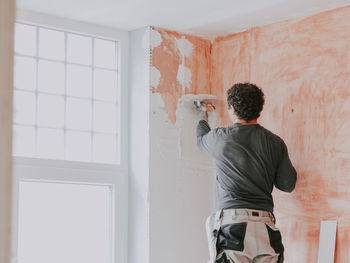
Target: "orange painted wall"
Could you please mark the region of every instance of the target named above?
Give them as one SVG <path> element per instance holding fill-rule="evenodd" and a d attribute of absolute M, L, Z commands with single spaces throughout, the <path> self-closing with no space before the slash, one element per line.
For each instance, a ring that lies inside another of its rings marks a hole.
<path fill-rule="evenodd" d="M 168 115 L 169 119 L 172 123 L 176 123 L 176 113 L 178 100 L 185 94 L 211 94 L 210 81 L 211 59 L 211 41 L 198 37 L 158 28 L 153 29 L 160 34 L 162 40 L 161 44 L 153 49 L 152 54 L 152 66 L 158 69 L 161 73 L 160 84 L 156 87 L 152 87 L 152 91 L 153 93 L 157 92 L 161 94 L 165 107 L 164 109 Z M 184 66 L 190 70 L 191 74 L 190 89 L 184 89 L 177 79 L 179 67 L 183 62 L 184 58 Z M 192 45 L 192 51 L 190 55 L 183 57 L 176 43 L 181 39 L 189 41 Z"/>
<path fill-rule="evenodd" d="M 262 125 L 281 136 L 288 146 L 291 159 L 298 171 L 298 181 L 296 189 L 292 194 L 283 193 L 277 190 L 274 192 L 275 210 L 286 249 L 286 263 L 317 262 L 320 221 L 334 219 L 338 221 L 338 226 L 335 263 L 350 263 L 350 96 L 350 7 L 345 7 L 312 16 L 301 20 L 293 20 L 253 29 L 247 32 L 217 38 L 212 42 L 196 37 L 156 28 L 162 39 L 161 44 L 152 50 L 152 66 L 158 69 L 161 74 L 159 85 L 151 88 L 153 93 L 160 93 L 164 104 L 164 110 L 172 123 L 176 124 L 176 112 L 179 99 L 185 94 L 216 94 L 220 100 L 215 103 L 219 116 L 218 125 L 230 125 L 225 98 L 225 93 L 234 83 L 247 81 L 255 83 L 262 87 L 266 96 L 266 104 L 260 121 Z M 177 80 L 179 65 L 183 62 L 175 42 L 182 38 L 189 40 L 193 45 L 193 51 L 190 56 L 185 58 L 185 66 L 191 70 L 191 89 L 184 89 Z"/>
<path fill-rule="evenodd" d="M 298 172 L 298 181 L 296 189 L 292 194 L 284 194 L 275 189 L 274 196 L 278 225 L 281 229 L 286 249 L 286 262 L 304 263 L 317 261 L 320 220 L 337 219 L 338 227 L 335 262 L 342 263 L 350 262 L 350 54 L 350 6 L 318 14 L 301 20 L 287 21 L 216 39 L 212 47 L 212 78 L 213 90 L 224 100 L 226 91 L 233 83 L 247 81 L 255 83 L 262 87 L 266 95 L 266 105 L 261 118 L 262 125 L 283 137 L 289 149 L 290 156 Z M 230 124 L 225 106 L 220 108 L 221 125 Z"/>

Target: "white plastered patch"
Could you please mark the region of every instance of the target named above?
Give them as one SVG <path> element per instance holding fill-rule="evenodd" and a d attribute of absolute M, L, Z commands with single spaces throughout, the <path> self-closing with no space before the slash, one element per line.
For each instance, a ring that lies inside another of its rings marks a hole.
<path fill-rule="evenodd" d="M 183 94 L 184 94 L 186 89 L 190 90 L 192 80 L 191 79 L 191 73 L 190 69 L 185 66 L 186 65 L 181 64 L 178 69 L 177 78 L 178 82 L 180 83 L 183 88 Z"/>
<path fill-rule="evenodd" d="M 185 57 L 190 57 L 192 53 L 193 49 L 193 44 L 188 40 L 184 37 L 180 38 L 182 39 L 177 39 L 175 44 L 181 56 L 181 63 L 179 66 L 177 75 L 177 79 L 178 81 L 181 85 L 183 89 L 183 94 L 185 94 L 186 89 L 190 89 L 192 81 L 191 77 L 191 70 L 185 66 Z"/>
<path fill-rule="evenodd" d="M 157 47 L 161 45 L 162 41 L 162 38 L 159 32 L 153 29 L 152 29 L 150 33 L 150 46 L 151 50 L 152 50 Z"/>
<path fill-rule="evenodd" d="M 150 83 L 152 88 L 157 88 L 160 83 L 161 77 L 161 73 L 156 67 L 152 66 L 151 65 L 150 74 Z"/>
<path fill-rule="evenodd" d="M 177 48 L 179 51 L 182 57 L 188 56 L 186 57 L 188 57 L 192 54 L 193 48 L 193 44 L 188 40 L 184 37 L 183 37 L 180 39 L 176 40 L 176 44 Z"/>

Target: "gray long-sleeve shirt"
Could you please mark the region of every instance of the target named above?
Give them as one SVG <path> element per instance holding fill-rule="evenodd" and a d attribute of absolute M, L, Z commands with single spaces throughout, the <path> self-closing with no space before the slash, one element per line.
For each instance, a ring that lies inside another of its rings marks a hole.
<path fill-rule="evenodd" d="M 264 210 L 272 212 L 274 206 L 272 195 L 273 185 L 284 192 L 292 192 L 295 186 L 297 177 L 296 172 L 289 158 L 287 148 L 283 140 L 279 137 L 258 124 L 252 125 L 245 125 L 237 123 L 231 126 L 223 128 L 217 128 L 212 130 L 206 121 L 201 120 L 197 127 L 197 142 L 198 146 L 201 151 L 210 155 L 215 159 L 216 165 L 216 206 L 217 210 L 221 209 L 238 208 L 243 208 Z"/>

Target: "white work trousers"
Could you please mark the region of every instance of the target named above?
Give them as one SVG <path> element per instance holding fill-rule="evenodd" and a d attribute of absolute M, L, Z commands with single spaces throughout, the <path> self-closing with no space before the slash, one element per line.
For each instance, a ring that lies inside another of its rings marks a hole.
<path fill-rule="evenodd" d="M 216 213 L 209 216 L 206 222 L 206 228 L 209 247 L 210 258 L 209 263 L 282 263 L 284 248 L 281 239 L 280 231 L 276 227 L 274 223 L 275 219 L 272 213 L 266 211 L 247 209 L 228 209 L 226 210 L 221 210 Z"/>

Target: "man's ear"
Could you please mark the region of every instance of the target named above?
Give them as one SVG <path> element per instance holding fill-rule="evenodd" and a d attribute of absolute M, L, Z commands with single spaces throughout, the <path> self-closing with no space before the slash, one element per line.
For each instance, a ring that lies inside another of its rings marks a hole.
<path fill-rule="evenodd" d="M 233 106 L 231 104 L 230 109 L 231 113 L 235 115 L 236 115 L 236 112 Z"/>
<path fill-rule="evenodd" d="M 231 105 L 228 110 L 229 114 L 230 121 L 231 120 L 233 123 L 237 122 L 237 116 L 235 111 L 232 105 Z"/>

